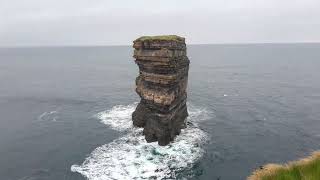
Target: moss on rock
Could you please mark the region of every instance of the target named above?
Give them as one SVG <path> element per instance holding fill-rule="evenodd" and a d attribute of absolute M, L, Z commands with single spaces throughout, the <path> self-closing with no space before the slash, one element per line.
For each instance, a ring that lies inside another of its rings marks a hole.
<path fill-rule="evenodd" d="M 185 38 L 175 35 L 161 35 L 159 36 L 143 36 L 139 38 L 134 41 L 135 42 L 142 41 L 140 42 L 147 41 L 171 41 L 184 42 L 185 40 Z"/>

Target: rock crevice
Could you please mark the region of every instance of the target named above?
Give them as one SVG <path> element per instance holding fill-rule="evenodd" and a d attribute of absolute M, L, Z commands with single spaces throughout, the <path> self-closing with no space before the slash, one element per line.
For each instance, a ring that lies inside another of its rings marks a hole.
<path fill-rule="evenodd" d="M 185 127 L 185 120 L 188 115 L 186 103 L 187 94 L 186 91 L 188 80 L 189 60 L 186 54 L 186 46 L 184 38 L 177 36 L 146 36 L 135 40 L 133 46 L 135 48 L 133 57 L 135 58 L 135 61 L 139 68 L 139 75 L 136 79 L 136 92 L 142 98 L 136 109 L 132 114 L 133 124 L 136 126 L 145 128 L 143 132 L 148 143 L 149 142 L 158 141 L 158 145 L 166 145 L 175 139 L 173 138 L 180 133 L 181 129 Z"/>

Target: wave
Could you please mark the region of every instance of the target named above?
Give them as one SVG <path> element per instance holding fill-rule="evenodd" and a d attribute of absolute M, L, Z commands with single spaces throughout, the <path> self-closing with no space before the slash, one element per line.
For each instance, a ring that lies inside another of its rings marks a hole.
<path fill-rule="evenodd" d="M 96 115 L 97 118 L 101 120 L 102 123 L 106 125 L 115 130 L 120 131 L 124 131 L 134 127 L 131 119 L 131 115 L 135 109 L 138 103 L 135 103 L 133 104 L 125 106 L 123 105 L 118 105 L 113 107 L 109 110 L 101 112 Z"/>
<path fill-rule="evenodd" d="M 149 143 L 146 142 L 142 133 L 143 128 L 134 128 L 132 125 L 131 115 L 135 108 L 137 103 L 125 106 L 121 105 L 115 106 L 109 110 L 97 114 L 96 116 L 103 123 L 115 130 L 128 132 L 124 136 L 117 139 L 110 143 L 97 148 L 89 155 L 81 165 L 71 165 L 71 171 L 80 173 L 88 179 L 93 180 L 120 179 L 124 180 L 129 179 L 174 179 L 183 176 L 183 172 L 191 170 L 198 162 L 205 153 L 203 147 L 208 140 L 208 135 L 198 127 L 197 123 L 208 118 L 208 111 L 203 108 L 199 108 L 189 105 L 189 115 L 187 128 L 183 129 L 180 135 L 176 137 L 175 141 L 166 146 L 159 146 L 157 142 Z"/>
<path fill-rule="evenodd" d="M 59 117 L 59 112 L 55 111 L 48 111 L 50 112 L 45 112 L 43 113 L 39 116 L 38 116 L 37 120 L 40 121 L 53 121 L 53 122 L 57 121 L 57 120 Z"/>

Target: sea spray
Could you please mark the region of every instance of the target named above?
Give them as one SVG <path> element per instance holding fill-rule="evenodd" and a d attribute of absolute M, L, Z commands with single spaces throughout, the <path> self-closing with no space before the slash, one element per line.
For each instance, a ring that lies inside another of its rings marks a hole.
<path fill-rule="evenodd" d="M 189 112 L 188 124 L 187 128 L 183 129 L 180 135 L 176 137 L 175 141 L 166 146 L 159 146 L 157 142 L 151 143 L 146 142 L 142 133 L 142 128 L 134 128 L 132 125 L 131 114 L 134 110 L 137 103 L 125 106 L 121 105 L 115 106 L 109 110 L 97 114 L 96 117 L 100 119 L 102 123 L 115 130 L 126 132 L 126 134 L 110 143 L 96 148 L 85 160 L 81 165 L 72 165 L 71 171 L 80 173 L 90 180 L 123 179 L 175 179 L 181 173 L 186 170 L 191 169 L 200 160 L 204 153 L 203 146 L 208 140 L 207 134 L 198 127 L 197 123 L 210 117 L 207 109 L 199 108 L 190 105 Z"/>

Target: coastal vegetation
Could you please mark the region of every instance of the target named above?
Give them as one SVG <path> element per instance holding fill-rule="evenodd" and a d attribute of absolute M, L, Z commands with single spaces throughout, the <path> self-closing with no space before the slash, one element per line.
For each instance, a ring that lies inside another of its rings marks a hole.
<path fill-rule="evenodd" d="M 184 38 L 176 35 L 161 35 L 159 36 L 143 36 L 135 40 L 135 42 L 138 41 L 153 41 L 157 40 L 162 41 L 174 41 L 183 42 L 184 40 Z"/>
<path fill-rule="evenodd" d="M 248 180 L 320 180 L 320 151 L 316 152 L 314 152 L 311 156 L 297 161 L 291 162 L 287 164 L 282 165 L 274 164 L 269 164 L 256 171 L 249 177 L 248 176 Z"/>

